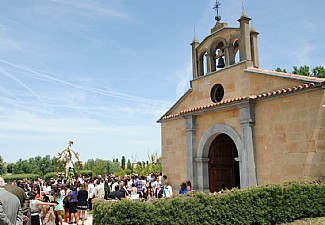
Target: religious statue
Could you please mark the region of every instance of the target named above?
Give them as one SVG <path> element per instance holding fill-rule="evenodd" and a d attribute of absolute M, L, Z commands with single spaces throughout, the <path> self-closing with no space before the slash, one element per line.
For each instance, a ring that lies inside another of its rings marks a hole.
<path fill-rule="evenodd" d="M 65 154 L 65 163 L 66 161 L 65 166 L 65 174 L 67 178 L 69 175 L 70 168 L 73 168 L 72 156 L 71 153 L 70 148 L 67 148 Z"/>
<path fill-rule="evenodd" d="M 72 151 L 71 146 L 73 145 L 73 141 L 69 141 L 68 147 L 60 153 L 59 152 L 57 158 L 56 162 L 57 172 L 57 177 L 58 175 L 59 165 L 59 161 L 63 156 L 63 163 L 64 167 L 65 177 L 68 177 L 69 175 L 70 169 L 73 169 L 74 172 L 74 165 L 72 159 L 72 152 L 77 160 L 78 166 L 77 164 L 78 174 L 77 173 L 78 177 L 80 173 L 80 166 L 81 162 L 79 158 L 79 154 L 73 150 Z"/>

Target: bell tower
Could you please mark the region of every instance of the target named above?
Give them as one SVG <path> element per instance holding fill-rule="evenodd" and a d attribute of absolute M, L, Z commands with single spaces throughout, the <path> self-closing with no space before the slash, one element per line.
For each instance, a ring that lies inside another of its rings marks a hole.
<path fill-rule="evenodd" d="M 214 7 L 216 14 L 215 18 L 216 22 L 215 26 L 211 30 L 211 34 L 208 36 L 200 43 L 196 36 L 194 38 L 191 44 L 192 46 L 192 57 L 193 79 L 195 79 L 218 71 L 241 62 L 247 62 L 245 67 L 249 67 L 253 66 L 257 68 L 259 67 L 258 51 L 258 46 L 257 42 L 259 33 L 253 28 L 250 28 L 250 19 L 243 10 L 241 17 L 238 19 L 239 27 L 228 27 L 228 23 L 221 22 L 221 17 L 219 14 L 221 3 L 217 0 Z"/>

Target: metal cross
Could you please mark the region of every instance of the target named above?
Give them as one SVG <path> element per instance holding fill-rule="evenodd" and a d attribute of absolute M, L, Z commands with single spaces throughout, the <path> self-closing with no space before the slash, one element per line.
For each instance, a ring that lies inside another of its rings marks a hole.
<path fill-rule="evenodd" d="M 221 3 L 217 0 L 216 1 L 216 2 L 213 8 L 214 9 L 216 10 L 217 14 L 217 16 L 215 17 L 217 21 L 220 21 L 221 17 L 220 19 L 219 13 L 219 9 L 221 5 Z"/>

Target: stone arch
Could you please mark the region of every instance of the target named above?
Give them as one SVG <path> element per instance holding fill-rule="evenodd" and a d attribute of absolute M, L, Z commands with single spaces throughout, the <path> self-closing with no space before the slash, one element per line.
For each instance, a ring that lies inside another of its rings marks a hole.
<path fill-rule="evenodd" d="M 236 146 L 238 152 L 238 156 L 235 161 L 239 161 L 240 175 L 240 182 L 245 188 L 245 182 L 243 178 L 244 168 L 242 160 L 244 153 L 244 147 L 241 139 L 238 133 L 234 129 L 229 126 L 222 124 L 217 124 L 207 129 L 201 138 L 198 147 L 198 152 L 196 162 L 197 162 L 198 176 L 198 187 L 200 191 L 204 190 L 209 189 L 209 184 L 208 163 L 209 159 L 208 156 L 210 147 L 214 139 L 220 134 L 226 134 L 232 139 Z"/>
<path fill-rule="evenodd" d="M 230 43 L 232 43 L 237 39 L 240 43 L 241 39 L 241 35 L 238 33 L 233 33 L 232 35 L 231 33 L 230 39 Z"/>
<path fill-rule="evenodd" d="M 216 47 L 221 41 L 223 45 L 226 46 L 228 45 L 228 43 L 226 39 L 222 37 L 217 37 L 213 39 L 210 44 L 208 48 L 208 49 L 210 52 L 215 50 Z"/>
<path fill-rule="evenodd" d="M 202 49 L 198 54 L 198 75 L 199 77 L 204 75 L 205 68 L 207 68 L 207 65 L 204 64 L 204 57 L 206 57 L 207 51 L 207 49 Z"/>
<path fill-rule="evenodd" d="M 236 61 L 236 57 L 238 53 L 238 59 L 239 57 L 239 46 L 241 41 L 241 37 L 240 34 L 235 33 L 237 34 L 232 34 L 230 38 L 229 47 L 229 51 L 230 65 L 232 65 L 239 62 L 239 61 L 240 60 Z M 238 46 L 234 46 L 234 44 L 237 40 Z"/>
<path fill-rule="evenodd" d="M 210 59 L 211 71 L 212 72 L 213 72 L 217 70 L 216 66 L 217 64 L 216 60 L 219 58 L 216 58 L 216 50 L 218 49 L 222 50 L 224 57 L 226 66 L 227 65 L 229 65 L 229 60 L 227 47 L 228 45 L 228 43 L 226 39 L 222 37 L 217 37 L 211 41 L 210 45 L 208 48 L 208 52 L 210 56 L 209 61 Z"/>

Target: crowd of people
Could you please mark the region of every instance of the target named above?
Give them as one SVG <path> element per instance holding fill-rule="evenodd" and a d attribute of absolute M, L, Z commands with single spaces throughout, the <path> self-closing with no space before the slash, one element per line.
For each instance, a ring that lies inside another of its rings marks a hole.
<path fill-rule="evenodd" d="M 52 178 L 45 181 L 40 178 L 36 181 L 25 180 L 13 181 L 8 185 L 0 176 L 0 224 L 6 224 L 47 225 L 62 225 L 64 221 L 69 224 L 79 224 L 79 220 L 82 225 L 87 218 L 87 211 L 92 211 L 92 208 L 94 199 L 119 200 L 124 198 L 133 200 L 146 201 L 163 198 L 170 199 L 173 195 L 173 190 L 166 175 L 162 176 L 162 173 L 153 173 L 146 176 L 133 175 L 121 176 L 108 175 L 86 178 L 82 177 L 71 179 L 64 178 L 62 179 L 56 179 Z M 191 181 L 185 181 L 180 185 L 179 194 L 185 194 L 192 190 Z"/>

